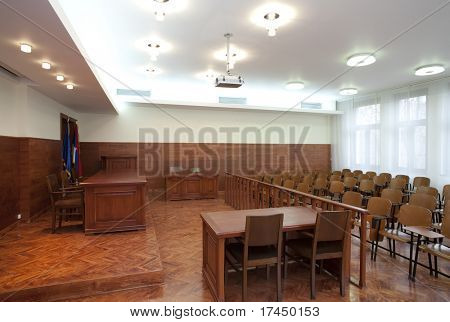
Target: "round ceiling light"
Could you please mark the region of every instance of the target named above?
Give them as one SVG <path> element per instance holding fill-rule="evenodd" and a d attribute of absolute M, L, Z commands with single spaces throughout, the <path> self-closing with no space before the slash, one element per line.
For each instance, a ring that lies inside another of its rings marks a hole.
<path fill-rule="evenodd" d="M 355 88 L 343 88 L 345 89 L 341 89 L 339 93 L 341 94 L 339 95 L 349 96 L 356 95 L 358 92 L 359 91 Z"/>
<path fill-rule="evenodd" d="M 365 54 L 357 54 L 353 55 L 347 59 L 347 65 L 353 67 L 358 67 L 370 65 L 376 62 L 376 59 L 374 55 L 367 53 L 363 53 Z"/>
<path fill-rule="evenodd" d="M 20 50 L 25 53 L 31 53 L 32 51 L 32 46 L 28 44 L 23 43 L 21 44 L 20 45 Z"/>
<path fill-rule="evenodd" d="M 293 91 L 298 90 L 302 90 L 304 87 L 304 83 L 302 82 L 288 82 L 285 87 L 287 90 L 291 90 Z"/>
<path fill-rule="evenodd" d="M 41 66 L 43 69 L 50 70 L 51 68 L 51 64 L 47 62 L 42 62 Z"/>
<path fill-rule="evenodd" d="M 267 30 L 269 36 L 273 37 L 276 35 L 278 28 L 290 22 L 295 16 L 295 10 L 290 6 L 278 3 L 268 3 L 261 6 L 254 10 L 251 14 L 250 19 L 254 24 L 258 26 L 263 27 Z"/>
<path fill-rule="evenodd" d="M 64 81 L 64 76 L 59 74 L 56 76 L 56 79 L 59 81 Z"/>
<path fill-rule="evenodd" d="M 424 76 L 435 75 L 441 73 L 445 71 L 445 68 L 441 65 L 428 65 L 417 68 L 415 71 L 415 75 L 418 76 Z"/>

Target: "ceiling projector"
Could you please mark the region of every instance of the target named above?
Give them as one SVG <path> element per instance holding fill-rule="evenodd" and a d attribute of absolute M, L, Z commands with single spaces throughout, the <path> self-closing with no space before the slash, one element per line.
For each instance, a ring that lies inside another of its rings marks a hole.
<path fill-rule="evenodd" d="M 229 88 L 237 88 L 243 85 L 244 81 L 242 77 L 240 76 L 229 75 L 225 75 L 223 76 L 219 76 L 216 78 L 215 85 L 216 87 Z"/>

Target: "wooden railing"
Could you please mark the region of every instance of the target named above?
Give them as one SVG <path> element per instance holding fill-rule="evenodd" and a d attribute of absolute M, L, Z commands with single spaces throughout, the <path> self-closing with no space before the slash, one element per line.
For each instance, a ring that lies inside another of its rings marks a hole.
<path fill-rule="evenodd" d="M 361 227 L 366 227 L 368 210 L 344 204 L 336 201 L 276 185 L 266 183 L 247 177 L 225 172 L 225 203 L 238 210 L 267 208 L 274 207 L 305 206 L 320 210 L 347 210 L 360 215 L 361 221 Z M 366 251 L 367 229 L 361 229 L 360 244 L 360 274 L 359 282 L 355 283 L 362 287 L 366 285 Z"/>

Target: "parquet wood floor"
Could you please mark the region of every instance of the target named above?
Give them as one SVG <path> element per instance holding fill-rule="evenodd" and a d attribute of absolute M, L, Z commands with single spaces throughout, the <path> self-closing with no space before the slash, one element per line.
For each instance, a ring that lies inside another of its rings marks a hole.
<path fill-rule="evenodd" d="M 164 284 L 151 287 L 80 298 L 76 301 L 211 301 L 212 297 L 202 277 L 202 253 L 200 212 L 205 211 L 215 211 L 231 209 L 220 200 L 179 201 L 171 202 L 156 201 L 148 208 L 153 217 L 165 276 Z M 438 279 L 430 277 L 426 269 L 419 266 L 416 283 L 407 280 L 408 261 L 400 258 L 390 258 L 385 251 L 381 250 L 376 262 L 371 261 L 368 249 L 367 288 L 361 289 L 351 284 L 345 297 L 339 297 L 339 285 L 336 279 L 325 273 L 317 276 L 317 301 L 450 301 L 450 281 L 441 275 Z M 283 301 L 309 301 L 309 274 L 307 269 L 300 264 L 290 264 L 289 269 L 289 276 L 284 282 Z M 266 280 L 265 269 L 249 272 L 249 301 L 275 301 L 275 273 L 271 273 L 271 280 Z M 240 275 L 231 272 L 226 291 L 228 301 L 241 301 Z M 352 275 L 357 277 L 359 261 L 359 240 L 353 238 Z M 440 268 L 448 274 L 450 270 L 450 264 L 440 261 Z M 399 245 L 397 250 L 407 255 L 408 249 Z"/>
<path fill-rule="evenodd" d="M 36 221 L 30 224 L 22 224 L 0 237 L 0 300 L 56 300 L 102 293 L 114 290 L 120 290 L 162 283 L 163 279 L 163 271 L 152 217 L 147 218 L 147 231 L 116 233 L 86 236 L 82 231 L 82 227 L 75 222 L 64 223 L 62 228 L 55 234 L 50 234 L 50 214 L 44 214 Z"/>

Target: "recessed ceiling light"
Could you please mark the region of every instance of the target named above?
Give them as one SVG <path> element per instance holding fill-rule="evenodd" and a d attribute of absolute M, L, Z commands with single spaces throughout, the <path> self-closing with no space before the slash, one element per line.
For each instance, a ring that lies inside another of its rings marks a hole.
<path fill-rule="evenodd" d="M 51 64 L 47 62 L 42 62 L 41 66 L 43 69 L 50 70 L 51 68 Z"/>
<path fill-rule="evenodd" d="M 341 89 L 339 93 L 340 93 L 340 95 L 348 96 L 355 95 L 358 93 L 358 90 L 354 88 L 343 88 L 345 89 Z"/>
<path fill-rule="evenodd" d="M 151 61 L 156 61 L 158 56 L 159 56 L 161 46 L 159 43 L 155 42 L 150 42 L 152 43 L 148 43 L 147 45 L 150 51 L 150 57 Z"/>
<path fill-rule="evenodd" d="M 153 12 L 157 21 L 164 21 L 167 15 L 181 11 L 185 9 L 187 5 L 188 1 L 186 0 L 137 0 L 142 8 Z"/>
<path fill-rule="evenodd" d="M 295 16 L 295 10 L 291 7 L 283 4 L 277 3 L 269 3 L 261 6 L 254 10 L 250 16 L 250 20 L 256 25 L 263 27 L 267 30 L 269 36 L 273 38 L 276 34 L 278 28 L 290 22 Z"/>
<path fill-rule="evenodd" d="M 64 76 L 59 74 L 56 76 L 56 79 L 59 81 L 64 81 Z"/>
<path fill-rule="evenodd" d="M 74 85 L 72 84 L 67 84 L 66 87 L 67 89 L 72 90 L 74 89 Z"/>
<path fill-rule="evenodd" d="M 356 54 L 349 57 L 347 61 L 347 65 L 353 67 L 357 67 L 366 66 L 374 63 L 376 60 L 375 56 L 371 54 L 365 53 L 363 54 Z"/>
<path fill-rule="evenodd" d="M 153 76 L 158 75 L 162 73 L 162 70 L 156 67 L 153 66 L 145 68 L 145 72 Z"/>
<path fill-rule="evenodd" d="M 304 88 L 304 83 L 302 82 L 288 82 L 285 87 L 288 90 L 300 90 Z"/>
<path fill-rule="evenodd" d="M 433 75 L 441 73 L 445 71 L 445 68 L 441 65 L 428 65 L 417 68 L 415 71 L 415 75 L 418 76 L 426 76 Z"/>
<path fill-rule="evenodd" d="M 32 46 L 28 44 L 23 43 L 21 44 L 20 45 L 20 50 L 25 53 L 31 53 L 32 51 Z"/>

